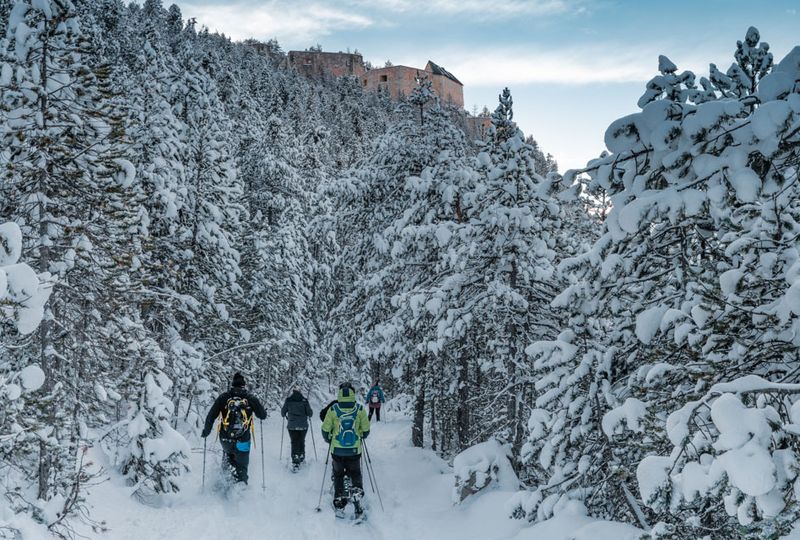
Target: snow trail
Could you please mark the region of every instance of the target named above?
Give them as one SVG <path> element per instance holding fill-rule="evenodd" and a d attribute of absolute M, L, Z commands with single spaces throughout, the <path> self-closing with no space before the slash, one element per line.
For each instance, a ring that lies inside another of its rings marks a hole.
<path fill-rule="evenodd" d="M 202 446 L 193 448 L 191 460 L 192 471 L 181 479 L 181 492 L 165 497 L 166 505 L 152 508 L 127 497 L 129 490 L 120 476 L 112 472 L 110 480 L 93 489 L 89 498 L 93 518 L 106 522 L 109 532 L 102 537 L 118 540 L 168 539 L 173 540 L 238 538 L 249 539 L 298 539 L 397 540 L 405 538 L 472 539 L 496 539 L 517 538 L 524 523 L 506 518 L 505 506 L 512 493 L 506 491 L 491 491 L 457 506 L 452 505 L 451 494 L 454 478 L 451 467 L 431 451 L 412 447 L 410 441 L 411 424 L 407 419 L 391 418 L 374 424 L 367 443 L 386 511 L 382 513 L 377 497 L 371 490 L 365 463 L 362 467 L 369 520 L 360 525 L 334 519 L 331 505 L 329 463 L 321 512 L 316 511 L 327 446 L 323 443 L 316 416 L 313 423 L 319 460 L 315 461 L 310 432 L 307 438 L 307 464 L 296 475 L 289 470 L 288 437 L 284 437 L 284 460 L 279 462 L 281 420 L 275 413 L 264 422 L 266 491 L 262 491 L 260 433 L 255 434 L 256 447 L 251 453 L 249 486 L 227 497 L 213 491 L 220 474 L 220 445 L 209 436 L 205 492 L 201 492 Z M 90 538 L 98 537 L 97 533 L 83 532 Z"/>

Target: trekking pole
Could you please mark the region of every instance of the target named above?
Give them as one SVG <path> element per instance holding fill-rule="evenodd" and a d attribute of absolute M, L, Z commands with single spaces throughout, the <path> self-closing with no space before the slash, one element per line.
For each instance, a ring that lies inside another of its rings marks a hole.
<path fill-rule="evenodd" d="M 318 459 L 317 450 L 315 442 L 315 439 L 313 425 L 313 416 L 309 419 L 310 423 L 310 427 L 312 439 L 313 448 L 315 456 L 315 461 L 319 461 Z"/>
<path fill-rule="evenodd" d="M 281 430 L 281 442 L 279 460 L 282 460 L 282 456 L 284 443 L 284 428 L 285 418 L 282 419 Z"/>
<path fill-rule="evenodd" d="M 265 464 L 264 455 L 263 420 L 260 420 L 260 442 L 261 452 L 262 474 L 262 491 L 266 492 L 265 475 Z"/>
<path fill-rule="evenodd" d="M 361 442 L 364 446 L 368 466 L 368 470 L 371 469 L 373 478 L 375 482 L 375 486 L 378 497 L 382 511 L 385 511 L 377 481 L 377 478 L 375 477 L 374 468 L 372 464 L 371 457 L 365 440 Z"/>
<path fill-rule="evenodd" d="M 375 486 L 371 471 L 366 461 L 366 459 L 363 459 L 364 463 L 364 465 L 367 471 L 367 475 L 370 483 L 371 488 L 373 493 L 377 493 L 376 492 Z M 362 456 L 363 458 L 363 453 Z"/>
<path fill-rule="evenodd" d="M 386 511 L 385 510 L 382 500 L 382 496 L 378 484 L 377 479 L 371 459 L 371 457 L 367 449 L 367 454 L 368 468 L 371 472 L 372 477 L 375 484 L 375 489 L 378 496 L 379 502 L 381 506 L 382 511 Z"/>
<path fill-rule="evenodd" d="M 366 447 L 364 447 L 364 451 L 362 454 L 363 461 L 367 471 L 367 475 L 373 492 L 377 494 L 377 491 L 373 473 L 366 458 Z"/>
<path fill-rule="evenodd" d="M 322 480 L 317 508 L 316 509 L 317 512 L 321 512 L 321 503 L 323 495 L 324 486 L 327 474 L 327 470 L 328 462 L 330 458 L 330 450 L 332 442 L 332 438 L 330 443 L 329 441 L 329 445 L 323 472 Z"/>
<path fill-rule="evenodd" d="M 206 449 L 207 437 L 204 437 L 203 455 L 203 459 L 202 478 L 201 491 L 204 491 L 205 480 L 206 464 Z"/>

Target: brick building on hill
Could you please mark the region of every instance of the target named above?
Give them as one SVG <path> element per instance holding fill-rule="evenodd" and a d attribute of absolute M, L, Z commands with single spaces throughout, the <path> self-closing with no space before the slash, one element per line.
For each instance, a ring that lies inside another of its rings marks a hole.
<path fill-rule="evenodd" d="M 431 80 L 432 88 L 443 104 L 448 104 L 460 108 L 464 108 L 463 84 L 451 73 L 429 60 L 424 69 L 415 68 L 401 65 L 368 70 L 361 77 L 363 87 L 368 91 L 385 92 L 393 99 L 399 99 L 410 94 L 417 85 L 417 79 L 422 75 L 426 76 Z"/>
<path fill-rule="evenodd" d="M 288 65 L 309 78 L 321 79 L 325 77 L 338 77 L 347 76 L 362 77 L 366 71 L 362 56 L 357 53 L 338 53 L 314 51 L 289 51 L 288 56 Z"/>
<path fill-rule="evenodd" d="M 355 53 L 310 51 L 290 51 L 287 57 L 288 65 L 304 76 L 318 80 L 328 77 L 352 76 L 358 78 L 366 91 L 386 92 L 391 98 L 396 100 L 409 95 L 416 86 L 418 78 L 423 75 L 428 77 L 432 84 L 432 88 L 443 104 L 451 105 L 460 108 L 464 108 L 463 85 L 451 72 L 429 60 L 424 69 L 400 65 L 374 69 L 367 69 L 363 61 L 362 54 Z"/>

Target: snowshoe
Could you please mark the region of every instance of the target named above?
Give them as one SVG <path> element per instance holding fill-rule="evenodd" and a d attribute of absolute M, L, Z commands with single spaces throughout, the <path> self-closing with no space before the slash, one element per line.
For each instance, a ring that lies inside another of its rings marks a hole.
<path fill-rule="evenodd" d="M 229 484 L 219 495 L 225 500 L 232 503 L 237 503 L 246 499 L 248 495 L 248 485 L 244 483 L 238 482 Z"/>
<path fill-rule="evenodd" d="M 352 521 L 356 524 L 364 523 L 367 517 L 363 506 L 360 502 L 354 501 L 354 507 L 355 507 L 353 519 Z"/>
<path fill-rule="evenodd" d="M 346 516 L 345 509 L 343 508 L 334 508 L 334 514 L 337 519 L 344 519 Z"/>
<path fill-rule="evenodd" d="M 291 466 L 291 472 L 295 473 L 299 472 L 299 471 L 301 467 L 299 463 L 293 463 Z"/>
<path fill-rule="evenodd" d="M 363 495 L 363 491 L 357 488 L 353 488 L 352 491 L 351 501 L 354 507 L 354 516 L 353 521 L 357 523 L 363 522 L 366 518 L 365 511 L 362 501 Z"/>

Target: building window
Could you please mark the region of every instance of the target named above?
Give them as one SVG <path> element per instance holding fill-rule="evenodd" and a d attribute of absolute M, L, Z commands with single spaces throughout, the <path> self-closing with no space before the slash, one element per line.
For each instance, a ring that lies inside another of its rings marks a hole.
<path fill-rule="evenodd" d="M 313 65 L 312 64 L 312 60 L 310 58 L 306 58 L 304 61 L 304 65 L 309 66 Z"/>
<path fill-rule="evenodd" d="M 363 86 L 366 87 L 368 83 L 367 79 L 363 79 Z"/>
<path fill-rule="evenodd" d="M 381 75 L 380 78 L 381 82 L 387 82 L 388 80 L 388 76 L 386 75 Z"/>

